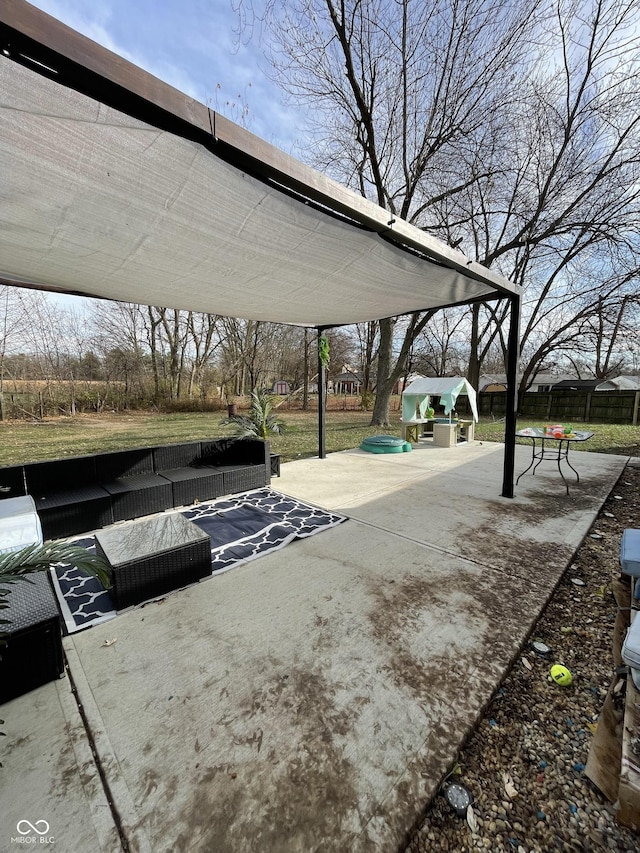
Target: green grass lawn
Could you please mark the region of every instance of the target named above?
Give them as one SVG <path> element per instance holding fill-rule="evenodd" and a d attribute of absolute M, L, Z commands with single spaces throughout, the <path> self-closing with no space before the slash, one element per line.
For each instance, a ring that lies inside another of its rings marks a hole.
<path fill-rule="evenodd" d="M 595 434 L 589 441 L 582 443 L 577 442 L 571 445 L 571 451 L 585 451 L 634 456 L 640 456 L 640 427 L 629 425 L 588 423 L 590 424 L 572 423 L 573 429 L 590 431 Z M 502 441 L 504 433 L 504 423 L 482 421 L 475 427 L 475 440 Z M 521 429 L 525 427 L 543 427 L 549 422 L 527 418 L 518 418 L 517 428 Z M 520 443 L 531 444 L 527 440 L 516 439 Z"/>
<path fill-rule="evenodd" d="M 6 465 L 134 447 L 213 438 L 232 434 L 229 425 L 223 425 L 224 413 L 192 413 L 158 414 L 137 412 L 129 414 L 86 415 L 48 419 L 41 423 L 13 422 L 0 422 L 0 465 Z M 287 411 L 278 414 L 286 422 L 287 430 L 283 436 L 273 436 L 270 441 L 272 451 L 281 454 L 283 461 L 316 455 L 318 451 L 318 418 L 316 412 Z M 400 434 L 399 416 L 397 427 L 386 430 L 369 426 L 370 413 L 354 411 L 327 412 L 326 421 L 326 449 L 331 452 L 357 447 L 366 436 L 382 433 Z"/>
<path fill-rule="evenodd" d="M 222 424 L 224 413 L 190 413 L 160 414 L 138 412 L 129 414 L 84 415 L 75 417 L 48 419 L 42 423 L 0 422 L 0 466 L 133 447 L 203 439 L 230 435 L 229 427 Z M 331 452 L 357 447 L 365 437 L 382 433 L 400 435 L 399 413 L 393 414 L 394 426 L 389 428 L 373 427 L 369 425 L 371 413 L 355 411 L 329 411 L 326 416 L 326 449 Z M 272 451 L 281 454 L 283 461 L 317 455 L 317 412 L 281 411 L 280 415 L 287 425 L 287 433 L 271 438 Z M 595 435 L 588 443 L 575 445 L 575 449 L 640 456 L 640 428 L 627 425 L 573 425 L 591 430 Z M 481 441 L 503 441 L 504 423 L 482 422 L 476 426 L 475 438 Z M 522 419 L 517 426 L 544 426 L 543 422 Z"/>

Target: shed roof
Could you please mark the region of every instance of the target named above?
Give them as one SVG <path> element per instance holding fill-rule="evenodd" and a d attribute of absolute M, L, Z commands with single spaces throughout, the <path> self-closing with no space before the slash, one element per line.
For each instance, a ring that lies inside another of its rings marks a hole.
<path fill-rule="evenodd" d="M 224 315 L 320 327 L 381 318 L 413 311 L 517 294 L 519 289 L 505 279 L 297 161 L 21 0 L 8 0 L 0 10 L 0 157 L 7 166 L 0 189 L 0 282 L 139 303 L 176 307 Z"/>
<path fill-rule="evenodd" d="M 621 375 L 601 382 L 595 387 L 595 391 L 628 390 L 640 390 L 640 376 Z"/>

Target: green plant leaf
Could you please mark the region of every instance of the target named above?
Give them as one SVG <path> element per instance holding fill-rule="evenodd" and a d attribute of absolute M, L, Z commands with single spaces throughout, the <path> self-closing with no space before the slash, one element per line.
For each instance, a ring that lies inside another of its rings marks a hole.
<path fill-rule="evenodd" d="M 321 335 L 318 340 L 318 348 L 319 356 L 321 363 L 324 368 L 327 368 L 330 362 L 330 346 L 328 337 L 325 335 Z"/>
<path fill-rule="evenodd" d="M 107 563 L 96 555 L 79 546 L 60 541 L 56 541 L 43 544 L 31 545 L 16 551 L 0 554 L 0 584 L 12 584 L 19 580 L 31 582 L 27 575 L 34 572 L 45 570 L 57 563 L 67 563 L 74 566 L 99 580 L 106 589 L 110 584 L 110 569 Z"/>

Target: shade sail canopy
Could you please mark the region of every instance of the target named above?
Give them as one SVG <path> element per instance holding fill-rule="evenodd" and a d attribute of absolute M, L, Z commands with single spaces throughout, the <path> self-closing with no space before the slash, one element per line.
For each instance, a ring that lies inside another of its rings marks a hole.
<path fill-rule="evenodd" d="M 440 404 L 443 408 L 446 416 L 454 410 L 456 401 L 459 395 L 463 394 L 468 396 L 474 420 L 478 422 L 478 415 L 476 399 L 476 391 L 467 379 L 459 377 L 421 377 L 413 381 L 402 393 L 402 403 L 403 421 L 410 421 L 417 418 L 416 412 L 420 411 L 421 417 L 425 417 L 424 412 L 430 404 L 430 399 L 436 396 L 440 398 Z"/>
<path fill-rule="evenodd" d="M 408 312 L 512 295 L 519 290 L 505 279 L 265 143 L 215 113 L 20 0 L 8 0 L 0 12 L 0 157 L 4 166 L 0 192 L 0 281 L 69 293 L 246 318 L 311 326 L 331 326 L 392 316 Z"/>

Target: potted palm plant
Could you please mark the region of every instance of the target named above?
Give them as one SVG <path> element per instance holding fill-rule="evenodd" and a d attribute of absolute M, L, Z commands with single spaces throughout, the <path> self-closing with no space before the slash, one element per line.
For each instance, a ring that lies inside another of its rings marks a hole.
<path fill-rule="evenodd" d="M 284 433 L 286 429 L 284 422 L 278 419 L 274 412 L 274 398 L 266 392 L 255 389 L 251 395 L 251 405 L 248 414 L 237 414 L 231 415 L 222 422 L 226 424 L 231 424 L 234 428 L 236 435 L 241 438 L 255 437 L 267 440 L 270 435 L 278 435 Z"/>

